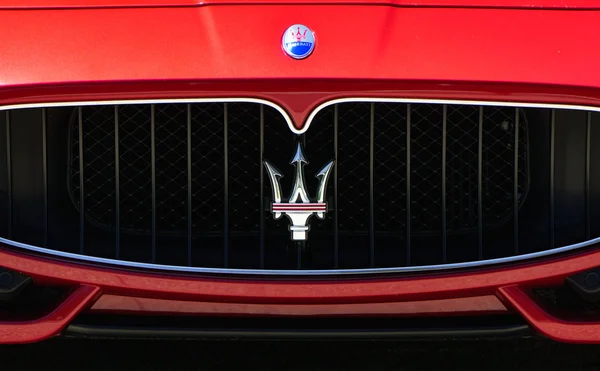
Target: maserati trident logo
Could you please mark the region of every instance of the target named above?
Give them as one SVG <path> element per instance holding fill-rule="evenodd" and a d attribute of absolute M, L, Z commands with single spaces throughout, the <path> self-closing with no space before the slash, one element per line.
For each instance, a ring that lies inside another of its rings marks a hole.
<path fill-rule="evenodd" d="M 282 47 L 286 54 L 295 59 L 302 59 L 308 57 L 313 52 L 315 45 L 315 37 L 313 31 L 301 24 L 294 24 L 285 31 L 282 40 Z"/>
<path fill-rule="evenodd" d="M 290 163 L 295 166 L 295 176 L 293 186 L 289 198 L 286 202 L 282 202 L 282 197 L 281 186 L 279 180 L 283 175 L 272 165 L 267 161 L 263 161 L 268 173 L 272 188 L 273 197 L 272 210 L 275 219 L 279 219 L 284 214 L 290 219 L 291 223 L 290 229 L 292 240 L 306 240 L 309 229 L 308 220 L 314 213 L 321 219 L 323 219 L 327 210 L 327 204 L 325 201 L 327 182 L 334 164 L 333 160 L 326 164 L 316 175 L 319 181 L 316 198 L 311 200 L 306 189 L 304 175 L 304 165 L 309 164 L 304 156 L 301 144 L 298 142 L 296 152 Z"/>

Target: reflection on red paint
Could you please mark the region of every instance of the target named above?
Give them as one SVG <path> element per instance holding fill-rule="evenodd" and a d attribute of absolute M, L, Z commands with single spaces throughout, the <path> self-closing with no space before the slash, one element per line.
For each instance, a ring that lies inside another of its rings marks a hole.
<path fill-rule="evenodd" d="M 128 314 L 192 315 L 267 316 L 402 316 L 499 314 L 508 312 L 506 308 L 496 297 L 491 295 L 456 299 L 449 299 L 390 303 L 327 305 L 306 305 L 298 304 L 292 305 L 219 303 L 167 300 L 110 295 L 104 295 L 91 308 L 92 312 Z"/>

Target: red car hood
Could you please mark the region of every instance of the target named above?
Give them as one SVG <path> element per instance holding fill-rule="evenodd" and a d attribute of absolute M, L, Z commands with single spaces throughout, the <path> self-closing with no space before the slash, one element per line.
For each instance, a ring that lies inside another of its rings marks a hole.
<path fill-rule="evenodd" d="M 361 4 L 365 5 L 372 4 L 396 6 L 460 7 L 499 8 L 525 8 L 548 9 L 600 9 L 600 0 L 0 0 L 0 9 L 63 8 L 90 8 L 99 7 L 103 8 L 134 7 L 151 7 L 164 6 L 182 7 L 216 5 L 248 5 L 254 3 L 269 4 Z"/>

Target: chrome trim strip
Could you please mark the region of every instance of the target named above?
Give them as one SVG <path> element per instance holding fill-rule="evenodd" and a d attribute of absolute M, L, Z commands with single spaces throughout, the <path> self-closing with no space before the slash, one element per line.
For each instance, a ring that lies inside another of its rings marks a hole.
<path fill-rule="evenodd" d="M 444 104 L 456 104 L 486 106 L 503 106 L 507 107 L 564 109 L 600 112 L 600 107 L 580 105 L 511 102 L 493 101 L 453 100 L 431 99 L 393 98 L 375 98 L 371 97 L 347 98 L 341 98 L 332 100 L 325 102 L 313 109 L 301 129 L 297 129 L 288 113 L 281 107 L 277 104 L 268 100 L 258 98 L 254 98 L 234 97 L 236 98 L 185 98 L 130 100 L 82 101 L 64 102 L 38 103 L 19 104 L 0 106 L 0 111 L 15 109 L 42 108 L 77 106 L 112 105 L 136 104 L 186 103 L 254 103 L 263 104 L 273 108 L 283 115 L 290 130 L 295 134 L 304 134 L 309 128 L 316 115 L 323 109 L 335 104 L 344 103 L 401 103 Z"/>
<path fill-rule="evenodd" d="M 74 106 L 114 105 L 125 105 L 152 104 L 175 103 L 187 104 L 194 103 L 256 103 L 266 105 L 275 109 L 283 116 L 291 131 L 297 134 L 302 134 L 307 130 L 300 130 L 296 129 L 290 116 L 284 109 L 275 103 L 264 99 L 254 98 L 235 97 L 233 98 L 184 98 L 180 99 L 176 98 L 164 99 L 123 100 L 89 101 L 58 102 L 44 103 L 20 104 L 1 106 L 0 111 L 16 109 L 41 108 L 63 107 Z"/>
<path fill-rule="evenodd" d="M 253 275 L 261 275 L 272 276 L 276 275 L 315 276 L 327 276 L 346 275 L 400 273 L 450 270 L 479 267 L 489 265 L 510 263 L 544 257 L 574 250 L 595 244 L 600 243 L 600 237 L 588 241 L 542 252 L 531 253 L 518 256 L 460 263 L 390 268 L 341 269 L 327 270 L 271 270 L 259 269 L 255 270 L 247 269 L 211 268 L 165 265 L 127 261 L 79 255 L 79 254 L 57 251 L 8 240 L 0 237 L 0 243 L 16 247 L 33 252 L 51 255 L 59 257 L 93 263 L 97 263 L 130 268 L 136 268 L 163 271 L 212 274 Z"/>
<path fill-rule="evenodd" d="M 446 104 L 455 105 L 455 104 L 481 106 L 499 106 L 521 108 L 543 108 L 556 109 L 579 110 L 585 111 L 600 112 L 600 107 L 580 105 L 557 104 L 535 103 L 506 102 L 496 101 L 453 100 L 433 99 L 392 98 L 354 97 L 352 98 L 343 98 L 331 100 L 323 103 L 315 108 L 308 117 L 302 129 L 296 133 L 300 134 L 306 132 L 317 114 L 323 109 L 335 104 L 344 103 L 393 103 L 438 104 L 442 105 Z"/>
<path fill-rule="evenodd" d="M 517 262 L 550 256 L 575 250 L 600 243 L 600 237 L 590 240 L 554 249 L 504 258 L 500 258 L 459 263 L 419 266 L 387 268 L 343 269 L 321 270 L 284 270 L 209 268 L 153 264 L 87 256 L 72 253 L 57 251 L 13 241 L 0 237 L 0 243 L 37 253 L 86 262 L 111 265 L 121 267 L 176 272 L 211 274 L 256 275 L 273 276 L 277 275 L 312 276 L 329 276 L 371 274 L 380 274 L 451 270 Z M 600 112 L 600 107 L 560 104 L 519 103 L 492 101 L 388 98 L 378 98 L 360 97 L 358 98 L 344 98 L 328 101 L 316 107 L 308 117 L 304 126 L 301 130 L 295 128 L 291 119 L 285 110 L 276 104 L 267 100 L 252 98 L 219 98 L 173 99 L 124 100 L 45 103 L 8 105 L 0 107 L 0 111 L 15 109 L 103 105 L 144 104 L 177 103 L 255 103 L 264 104 L 275 109 L 283 115 L 291 131 L 298 135 L 306 132 L 317 114 L 326 107 L 340 103 L 411 103 L 434 104 L 456 104 L 486 106 L 497 106 L 529 108 L 567 109 Z"/>

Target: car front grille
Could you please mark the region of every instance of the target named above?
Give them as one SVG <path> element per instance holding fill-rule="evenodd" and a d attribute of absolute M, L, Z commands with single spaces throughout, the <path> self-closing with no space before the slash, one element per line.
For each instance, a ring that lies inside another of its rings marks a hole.
<path fill-rule="evenodd" d="M 416 267 L 480 261 L 544 251 L 590 239 L 598 229 L 592 206 L 596 189 L 600 191 L 600 177 L 590 164 L 600 155 L 592 144 L 600 139 L 600 131 L 590 129 L 597 115 L 581 111 L 450 104 L 356 102 L 333 104 L 318 112 L 305 135 L 292 134 L 283 116 L 272 107 L 256 103 L 172 103 L 75 106 L 11 110 L 2 115 L 0 144 L 1 237 L 22 243 L 85 256 L 182 267 L 235 268 L 250 270 L 325 270 L 363 268 Z M 324 220 L 312 218 L 307 241 L 291 241 L 288 218 L 274 219 L 269 209 L 272 201 L 270 184 L 262 163 L 267 159 L 285 175 L 281 180 L 284 196 L 291 190 L 294 170 L 289 162 L 299 141 L 307 156 L 306 176 L 308 192 L 314 195 L 319 182 L 313 175 L 329 160 L 337 160 L 327 191 L 328 210 Z"/>

